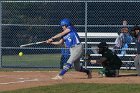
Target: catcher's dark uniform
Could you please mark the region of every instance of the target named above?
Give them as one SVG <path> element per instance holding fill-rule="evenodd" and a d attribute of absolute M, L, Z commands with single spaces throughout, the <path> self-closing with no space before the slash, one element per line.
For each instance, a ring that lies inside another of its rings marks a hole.
<path fill-rule="evenodd" d="M 106 59 L 106 60 L 102 62 L 102 67 L 103 65 L 105 75 L 108 76 L 115 76 L 116 74 L 116 70 L 119 70 L 122 64 L 122 62 L 120 58 L 114 53 L 109 49 L 107 49 L 102 55 L 102 57 Z"/>
<path fill-rule="evenodd" d="M 101 63 L 103 67 L 103 69 L 101 70 L 104 75 L 105 73 L 105 76 L 111 77 L 112 76 L 116 76 L 116 71 L 119 70 L 122 64 L 122 62 L 120 58 L 113 52 L 111 51 L 113 50 L 108 49 L 108 44 L 107 46 L 106 42 L 102 42 L 98 45 L 99 49 L 99 54 L 102 54 L 102 56 L 99 60 L 95 60 L 98 62 L 96 63 Z"/>

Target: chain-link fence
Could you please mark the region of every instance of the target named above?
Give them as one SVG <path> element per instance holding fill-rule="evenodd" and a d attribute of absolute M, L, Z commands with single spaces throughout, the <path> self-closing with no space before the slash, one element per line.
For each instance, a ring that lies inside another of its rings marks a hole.
<path fill-rule="evenodd" d="M 108 43 L 110 48 L 114 47 L 114 42 L 119 32 L 122 27 L 122 20 L 125 19 L 128 21 L 128 25 L 129 31 L 134 24 L 139 24 L 140 20 L 140 1 L 131 2 L 127 1 L 127 2 L 123 1 L 119 2 L 118 0 L 114 1 L 110 1 L 106 2 L 101 0 L 99 1 L 80 1 L 75 1 L 1 1 L 1 24 L 1 51 L 2 51 L 1 55 L 2 64 L 1 62 L 2 67 L 60 67 L 61 53 L 62 46 L 57 46 L 46 44 L 42 44 L 34 45 L 27 47 L 20 48 L 19 46 L 23 44 L 33 43 L 36 42 L 43 41 L 53 36 L 61 31 L 63 29 L 59 25 L 61 19 L 65 18 L 69 18 L 76 27 L 77 31 L 80 36 L 81 40 L 85 47 L 85 53 L 93 55 L 93 59 L 99 58 L 99 55 L 96 56 L 94 50 L 99 42 L 104 41 Z M 133 60 L 136 49 L 134 47 L 135 43 L 132 43 L 127 50 L 127 54 L 121 58 L 124 62 L 124 66 L 133 66 Z M 21 50 L 24 54 L 21 58 L 18 54 Z M 88 64 L 88 66 L 94 67 L 94 64 Z"/>

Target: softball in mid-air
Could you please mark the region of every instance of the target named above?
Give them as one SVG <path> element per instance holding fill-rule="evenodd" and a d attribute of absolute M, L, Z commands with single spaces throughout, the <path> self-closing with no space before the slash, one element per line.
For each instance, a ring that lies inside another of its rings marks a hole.
<path fill-rule="evenodd" d="M 19 56 L 23 56 L 23 52 L 19 52 L 18 56 L 19 54 Z"/>

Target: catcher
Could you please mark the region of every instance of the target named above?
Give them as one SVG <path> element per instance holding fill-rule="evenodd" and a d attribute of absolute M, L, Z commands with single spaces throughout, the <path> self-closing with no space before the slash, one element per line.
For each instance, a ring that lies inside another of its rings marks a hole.
<path fill-rule="evenodd" d="M 99 73 L 103 76 L 105 75 L 107 77 L 115 77 L 119 75 L 119 70 L 122 64 L 122 62 L 120 58 L 114 53 L 113 54 L 112 50 L 108 49 L 108 44 L 107 46 L 106 42 L 102 42 L 98 44 L 99 51 L 98 49 L 99 54 L 102 54 L 102 57 L 98 60 L 92 60 L 89 62 L 96 64 L 94 63 L 98 63 L 102 64 L 103 68 L 104 69 L 101 69 Z"/>

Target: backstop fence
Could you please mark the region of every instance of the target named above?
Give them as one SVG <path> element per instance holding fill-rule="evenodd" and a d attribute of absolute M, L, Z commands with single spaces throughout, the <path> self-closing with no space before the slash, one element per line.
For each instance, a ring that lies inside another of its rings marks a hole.
<path fill-rule="evenodd" d="M 0 48 L 1 62 L 0 67 L 27 67 L 36 68 L 34 67 L 41 68 L 50 68 L 59 67 L 61 59 L 61 53 L 64 45 L 57 46 L 46 44 L 31 45 L 31 46 L 21 48 L 20 45 L 37 42 L 45 40 L 53 36 L 61 31 L 63 29 L 59 25 L 61 19 L 65 18 L 69 18 L 75 26 L 80 36 L 81 41 L 84 46 L 84 54 L 90 54 L 94 60 L 100 58 L 100 55 L 95 53 L 96 46 L 99 42 L 103 41 L 108 43 L 111 50 L 114 45 L 114 42 L 120 30 L 124 26 L 121 20 L 127 20 L 128 24 L 129 32 L 133 26 L 140 23 L 140 1 L 135 1 L 127 0 L 129 1 L 115 0 L 111 0 L 107 1 L 101 0 L 95 0 L 89 1 L 83 0 L 81 1 L 77 0 L 67 1 L 63 1 L 59 0 L 55 1 L 45 0 L 47 1 L 0 1 L 0 32 L 1 30 L 0 39 Z M 122 67 L 133 69 L 131 68 L 134 66 L 133 62 L 136 51 L 134 42 L 130 44 L 128 49 L 126 49 L 126 54 L 121 58 L 124 63 Z M 81 62 L 81 64 L 87 67 L 96 68 L 102 67 L 100 65 L 88 64 Z M 18 52 L 23 52 L 23 56 L 18 56 Z M 81 60 L 82 62 L 82 57 Z"/>

